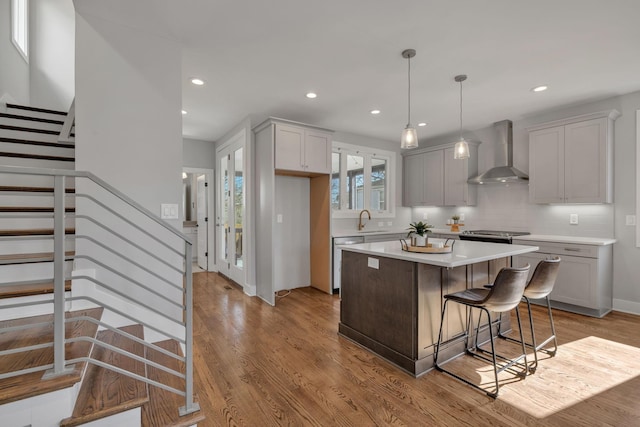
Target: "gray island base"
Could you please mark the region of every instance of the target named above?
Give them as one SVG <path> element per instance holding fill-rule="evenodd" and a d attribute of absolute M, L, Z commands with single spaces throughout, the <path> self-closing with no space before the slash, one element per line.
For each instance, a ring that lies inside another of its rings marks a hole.
<path fill-rule="evenodd" d="M 444 295 L 450 293 L 491 283 L 501 268 L 511 265 L 511 256 L 537 251 L 537 246 L 514 245 L 465 241 L 457 241 L 451 254 L 427 254 L 403 252 L 399 242 L 383 242 L 343 246 L 341 300 L 339 334 L 357 343 L 416 377 L 431 369 L 437 341 Z M 444 339 L 452 341 L 443 345 L 440 357 L 445 360 L 464 352 L 464 340 L 452 340 L 464 333 L 468 319 L 468 310 L 463 306 L 455 304 L 448 308 L 443 329 Z M 509 318 L 504 316 L 502 326 L 503 331 L 510 329 Z M 489 338 L 485 327 L 486 338 L 481 335 L 480 340 Z M 474 313 L 473 321 L 477 322 L 477 313 Z"/>

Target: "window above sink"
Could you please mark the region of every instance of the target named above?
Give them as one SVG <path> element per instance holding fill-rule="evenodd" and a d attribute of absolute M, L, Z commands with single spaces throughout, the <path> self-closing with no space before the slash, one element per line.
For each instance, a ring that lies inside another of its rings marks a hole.
<path fill-rule="evenodd" d="M 389 217 L 394 216 L 395 198 L 395 169 L 396 153 L 369 147 L 347 144 L 334 141 L 332 153 L 331 198 L 332 218 L 356 218 L 363 209 L 369 210 L 374 218 Z"/>

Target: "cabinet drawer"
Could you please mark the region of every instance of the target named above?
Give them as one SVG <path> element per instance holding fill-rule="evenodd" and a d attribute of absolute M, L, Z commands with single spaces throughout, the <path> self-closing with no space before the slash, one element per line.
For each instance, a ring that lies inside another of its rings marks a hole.
<path fill-rule="evenodd" d="M 581 257 L 598 258 L 598 246 L 565 243 L 547 242 L 524 240 L 514 240 L 514 244 L 538 246 L 539 248 L 538 253 L 573 256 Z"/>

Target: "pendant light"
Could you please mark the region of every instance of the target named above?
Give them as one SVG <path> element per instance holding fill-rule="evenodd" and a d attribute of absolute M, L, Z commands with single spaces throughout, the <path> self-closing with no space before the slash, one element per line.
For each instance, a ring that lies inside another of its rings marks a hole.
<path fill-rule="evenodd" d="M 408 122 L 405 128 L 402 132 L 401 141 L 401 149 L 409 149 L 418 147 L 418 142 L 416 129 L 411 125 L 410 115 L 411 107 L 411 81 L 410 62 L 411 58 L 416 55 L 416 51 L 413 49 L 407 49 L 402 52 L 402 57 L 408 59 Z"/>
<path fill-rule="evenodd" d="M 470 157 L 470 154 L 468 144 L 464 139 L 462 135 L 462 99 L 463 101 L 462 92 L 462 82 L 467 79 L 467 75 L 457 75 L 454 79 L 455 81 L 460 83 L 460 140 L 455 144 L 454 151 L 454 159 L 466 159 Z"/>

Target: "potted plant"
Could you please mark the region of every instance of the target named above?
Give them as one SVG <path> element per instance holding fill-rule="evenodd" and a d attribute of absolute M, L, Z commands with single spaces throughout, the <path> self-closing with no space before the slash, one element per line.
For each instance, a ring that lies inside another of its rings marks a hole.
<path fill-rule="evenodd" d="M 415 238 L 415 244 L 412 246 L 427 246 L 427 233 L 431 232 L 432 225 L 420 221 L 411 223 L 408 229 L 409 231 L 407 237 L 413 235 Z"/>
<path fill-rule="evenodd" d="M 456 214 L 452 216 L 452 219 L 454 224 L 458 224 L 458 222 L 459 224 L 460 216 Z"/>

